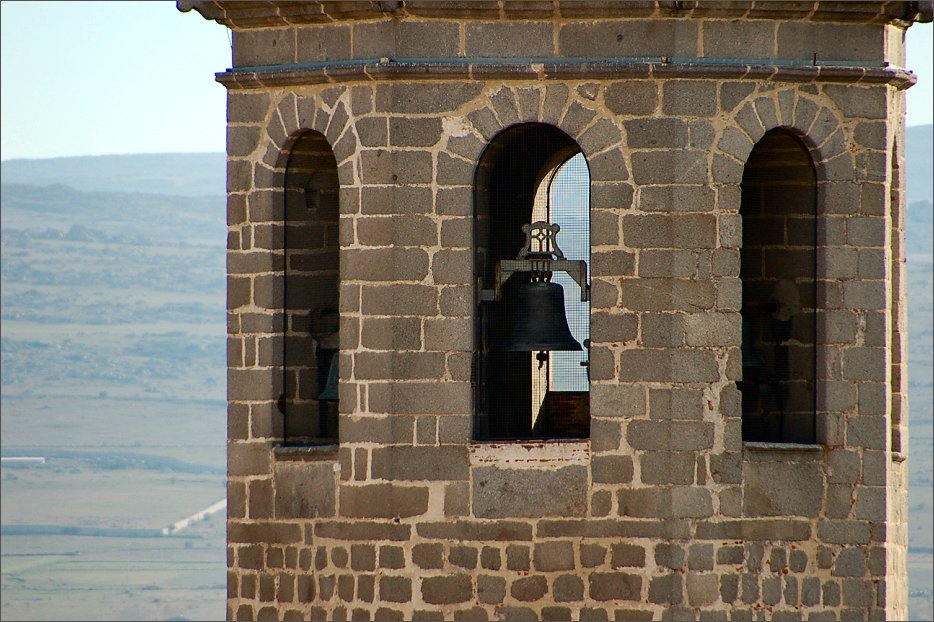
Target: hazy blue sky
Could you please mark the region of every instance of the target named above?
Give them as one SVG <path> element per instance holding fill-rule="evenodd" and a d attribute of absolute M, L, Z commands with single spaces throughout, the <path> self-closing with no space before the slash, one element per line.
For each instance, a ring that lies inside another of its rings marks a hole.
<path fill-rule="evenodd" d="M 230 44 L 227 29 L 192 12 L 181 14 L 172 2 L 37 2 L 7 1 L 0 3 L 0 62 L 2 66 L 0 159 L 102 154 L 225 151 L 225 88 L 213 81 L 213 74 L 230 66 Z M 932 84 L 934 77 L 931 23 L 909 28 L 909 67 L 921 76 L 918 84 L 908 91 L 908 125 L 932 124 Z"/>

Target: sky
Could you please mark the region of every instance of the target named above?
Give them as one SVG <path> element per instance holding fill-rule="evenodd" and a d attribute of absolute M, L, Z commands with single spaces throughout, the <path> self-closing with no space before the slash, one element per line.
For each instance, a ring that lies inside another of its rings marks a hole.
<path fill-rule="evenodd" d="M 179 13 L 173 1 L 125 2 L 44 2 L 0 1 L 0 159 L 139 153 L 192 152 L 225 152 L 225 88 L 214 81 L 214 74 L 230 67 L 230 36 L 227 28 L 203 18 L 197 12 Z M 913 25 L 908 32 L 908 67 L 919 75 L 919 83 L 908 90 L 907 125 L 932 124 L 934 69 L 932 62 L 932 24 Z"/>

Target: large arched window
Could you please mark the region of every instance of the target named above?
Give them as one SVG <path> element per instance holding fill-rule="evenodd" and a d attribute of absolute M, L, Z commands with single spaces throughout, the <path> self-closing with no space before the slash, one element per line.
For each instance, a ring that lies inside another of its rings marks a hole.
<path fill-rule="evenodd" d="M 587 438 L 589 434 L 589 277 L 590 249 L 589 168 L 577 144 L 563 132 L 544 124 L 524 124 L 508 129 L 494 139 L 483 154 L 476 176 L 475 228 L 476 338 L 473 380 L 475 417 L 474 438 L 483 440 L 508 439 Z"/>
<path fill-rule="evenodd" d="M 747 161 L 743 175 L 741 213 L 743 229 L 743 245 L 741 250 L 743 379 L 738 383 L 742 394 L 743 440 L 758 442 L 815 443 L 816 321 L 816 173 L 810 154 L 798 138 L 786 130 L 776 129 L 766 133 L 754 147 Z"/>
<path fill-rule="evenodd" d="M 285 445 L 327 444 L 336 443 L 338 438 L 338 406 L 339 296 L 339 189 L 336 160 L 325 136 L 309 130 L 296 139 L 289 154 L 285 175 L 284 218 L 284 277 L 283 394 L 278 403 L 284 417 L 284 441 Z"/>

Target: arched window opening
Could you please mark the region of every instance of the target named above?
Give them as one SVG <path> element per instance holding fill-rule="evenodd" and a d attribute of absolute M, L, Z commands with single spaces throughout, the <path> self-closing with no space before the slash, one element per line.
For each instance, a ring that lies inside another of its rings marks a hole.
<path fill-rule="evenodd" d="M 575 142 L 556 128 L 540 124 L 528 124 L 511 128 L 492 141 L 481 160 L 477 174 L 475 223 L 476 333 L 474 372 L 475 438 L 480 440 L 585 438 L 589 437 L 589 347 L 590 179 L 586 161 Z"/>
<path fill-rule="evenodd" d="M 743 243 L 741 253 L 743 379 L 737 384 L 742 393 L 742 429 L 744 442 L 815 443 L 816 379 L 816 174 L 812 159 L 803 144 L 787 130 L 777 129 L 766 133 L 754 147 L 745 166 L 742 184 L 741 216 L 743 223 Z"/>
<path fill-rule="evenodd" d="M 336 160 L 326 139 L 316 132 L 306 132 L 296 140 L 290 152 L 285 172 L 284 221 L 283 243 L 284 251 L 284 279 L 283 392 L 278 405 L 284 417 L 284 444 L 289 445 L 332 444 L 338 441 L 339 288 L 339 189 Z"/>

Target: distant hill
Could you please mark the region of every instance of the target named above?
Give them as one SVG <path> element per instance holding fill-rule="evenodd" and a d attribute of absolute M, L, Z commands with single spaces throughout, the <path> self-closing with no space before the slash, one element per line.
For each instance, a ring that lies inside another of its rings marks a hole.
<path fill-rule="evenodd" d="M 932 158 L 934 125 L 927 125 L 913 126 L 906 128 L 906 140 L 907 198 L 909 203 L 925 200 L 934 203 L 934 191 L 932 191 L 932 169 L 934 162 Z"/>
<path fill-rule="evenodd" d="M 14 159 L 0 162 L 0 176 L 4 184 L 63 185 L 86 191 L 107 191 L 195 196 L 204 195 L 224 195 L 226 190 L 226 156 L 222 153 L 169 153 L 163 154 L 112 155 L 42 159 Z M 907 197 L 909 203 L 922 200 L 934 201 L 932 166 L 932 124 L 907 127 L 906 131 Z"/>
<path fill-rule="evenodd" d="M 226 192 L 226 156 L 222 153 L 170 153 L 164 154 L 113 155 L 40 159 L 13 159 L 0 162 L 0 177 L 4 184 L 49 185 L 62 185 L 85 191 L 96 191 L 194 196 L 224 196 Z"/>

